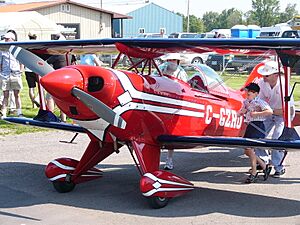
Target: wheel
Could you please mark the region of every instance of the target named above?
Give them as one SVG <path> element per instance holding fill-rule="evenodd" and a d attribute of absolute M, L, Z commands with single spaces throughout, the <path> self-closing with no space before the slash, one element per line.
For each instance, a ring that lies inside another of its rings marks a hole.
<path fill-rule="evenodd" d="M 158 197 L 154 196 L 156 197 L 150 197 L 148 198 L 148 202 L 151 207 L 155 209 L 163 208 L 164 207 L 168 204 L 169 198 L 164 198 Z"/>
<path fill-rule="evenodd" d="M 56 191 L 60 193 L 64 193 L 72 191 L 75 187 L 75 184 L 71 182 L 61 181 L 54 181 L 52 182 L 54 187 Z"/>
<path fill-rule="evenodd" d="M 203 64 L 203 60 L 199 57 L 196 57 L 192 59 L 191 63 L 194 64 Z"/>

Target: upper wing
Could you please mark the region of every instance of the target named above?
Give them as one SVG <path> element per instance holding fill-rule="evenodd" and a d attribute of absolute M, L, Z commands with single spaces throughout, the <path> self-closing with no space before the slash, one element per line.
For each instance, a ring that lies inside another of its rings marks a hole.
<path fill-rule="evenodd" d="M 47 122 L 35 120 L 27 118 L 13 117 L 6 117 L 2 119 L 4 120 L 13 123 L 35 126 L 39 127 L 48 128 L 58 129 L 60 130 L 76 132 L 80 133 L 84 133 L 88 132 L 84 128 L 77 125 L 73 125 L 65 123 L 53 122 Z"/>
<path fill-rule="evenodd" d="M 247 54 L 258 54 L 265 53 L 267 50 L 270 54 L 274 54 L 280 52 L 287 54 L 300 56 L 300 39 L 276 39 L 276 41 L 269 39 L 190 39 L 139 39 L 131 38 L 129 39 L 111 38 L 105 39 L 75 40 L 53 41 L 46 41 L 14 42 L 13 44 L 38 54 L 62 54 L 71 53 L 77 54 L 96 53 L 108 53 L 117 52 L 116 43 L 120 43 L 124 45 L 138 50 L 155 52 L 155 55 L 163 54 L 171 52 L 198 52 L 198 53 L 215 51 L 224 54 L 228 53 Z M 0 50 L 7 50 L 12 43 L 0 43 Z"/>
<path fill-rule="evenodd" d="M 297 139 L 289 140 L 280 140 L 260 139 L 256 139 L 233 137 L 210 137 L 202 136 L 204 137 L 182 136 L 177 136 L 163 135 L 158 137 L 158 141 L 162 146 L 164 148 L 186 149 L 191 148 L 202 147 L 206 146 L 231 147 L 253 147 L 270 148 L 274 150 L 282 149 L 290 151 L 300 151 L 300 142 L 299 135 L 292 129 L 287 129 L 283 135 L 289 137 L 293 136 Z"/>

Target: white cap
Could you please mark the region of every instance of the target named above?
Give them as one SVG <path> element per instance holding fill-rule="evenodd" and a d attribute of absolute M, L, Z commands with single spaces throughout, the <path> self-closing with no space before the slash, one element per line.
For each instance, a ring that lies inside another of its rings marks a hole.
<path fill-rule="evenodd" d="M 3 37 L 6 39 L 11 39 L 15 40 L 16 39 L 15 35 L 11 32 L 6 33 Z"/>
<path fill-rule="evenodd" d="M 279 73 L 278 64 L 276 61 L 268 61 L 263 64 L 265 65 L 260 66 L 257 70 L 257 72 L 263 76 L 266 76 L 274 74 Z M 283 72 L 283 70 L 280 66 L 280 72 Z"/>
<path fill-rule="evenodd" d="M 165 61 L 168 60 L 173 60 L 171 59 L 176 60 L 182 60 L 182 58 L 180 54 L 178 53 L 169 53 L 165 55 L 160 58 Z"/>

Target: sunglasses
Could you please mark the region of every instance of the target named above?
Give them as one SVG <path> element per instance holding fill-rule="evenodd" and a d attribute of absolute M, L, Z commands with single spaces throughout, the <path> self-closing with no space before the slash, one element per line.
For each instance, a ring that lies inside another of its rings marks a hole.
<path fill-rule="evenodd" d="M 270 75 L 266 75 L 263 77 L 267 77 L 267 78 L 273 75 L 277 75 L 279 73 L 275 73 Z"/>

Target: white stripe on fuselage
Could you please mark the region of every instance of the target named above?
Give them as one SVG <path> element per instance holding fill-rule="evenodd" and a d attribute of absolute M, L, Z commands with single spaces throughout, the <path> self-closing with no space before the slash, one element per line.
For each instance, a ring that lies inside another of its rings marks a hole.
<path fill-rule="evenodd" d="M 135 89 L 127 75 L 120 71 L 110 69 L 118 78 L 125 91 L 128 91 L 131 97 L 135 99 L 153 101 L 153 102 L 166 103 L 176 106 L 181 106 L 202 110 L 206 109 L 204 105 L 190 102 L 152 94 L 142 92 Z M 158 106 L 142 103 L 130 102 L 122 106 L 120 105 L 113 109 L 114 112 L 120 115 L 127 111 L 132 110 L 150 111 L 154 112 L 187 116 L 202 118 L 204 117 L 204 112 L 200 112 L 186 109 L 182 109 L 170 107 L 162 106 Z M 100 140 L 104 140 L 105 131 L 109 125 L 107 122 L 100 118 L 92 121 L 83 121 L 75 120 L 78 124 L 85 128 L 93 131 L 92 133 L 97 136 Z M 99 134 L 96 135 L 94 131 L 99 130 Z"/>
<path fill-rule="evenodd" d="M 127 75 L 120 71 L 109 69 L 110 70 L 117 76 L 124 89 L 129 92 L 131 97 L 136 99 L 147 100 L 161 103 L 165 103 L 192 108 L 194 108 L 200 110 L 204 110 L 205 108 L 204 104 L 199 104 L 186 101 L 182 100 L 179 100 L 171 98 L 147 93 L 139 91 L 135 89 Z"/>

